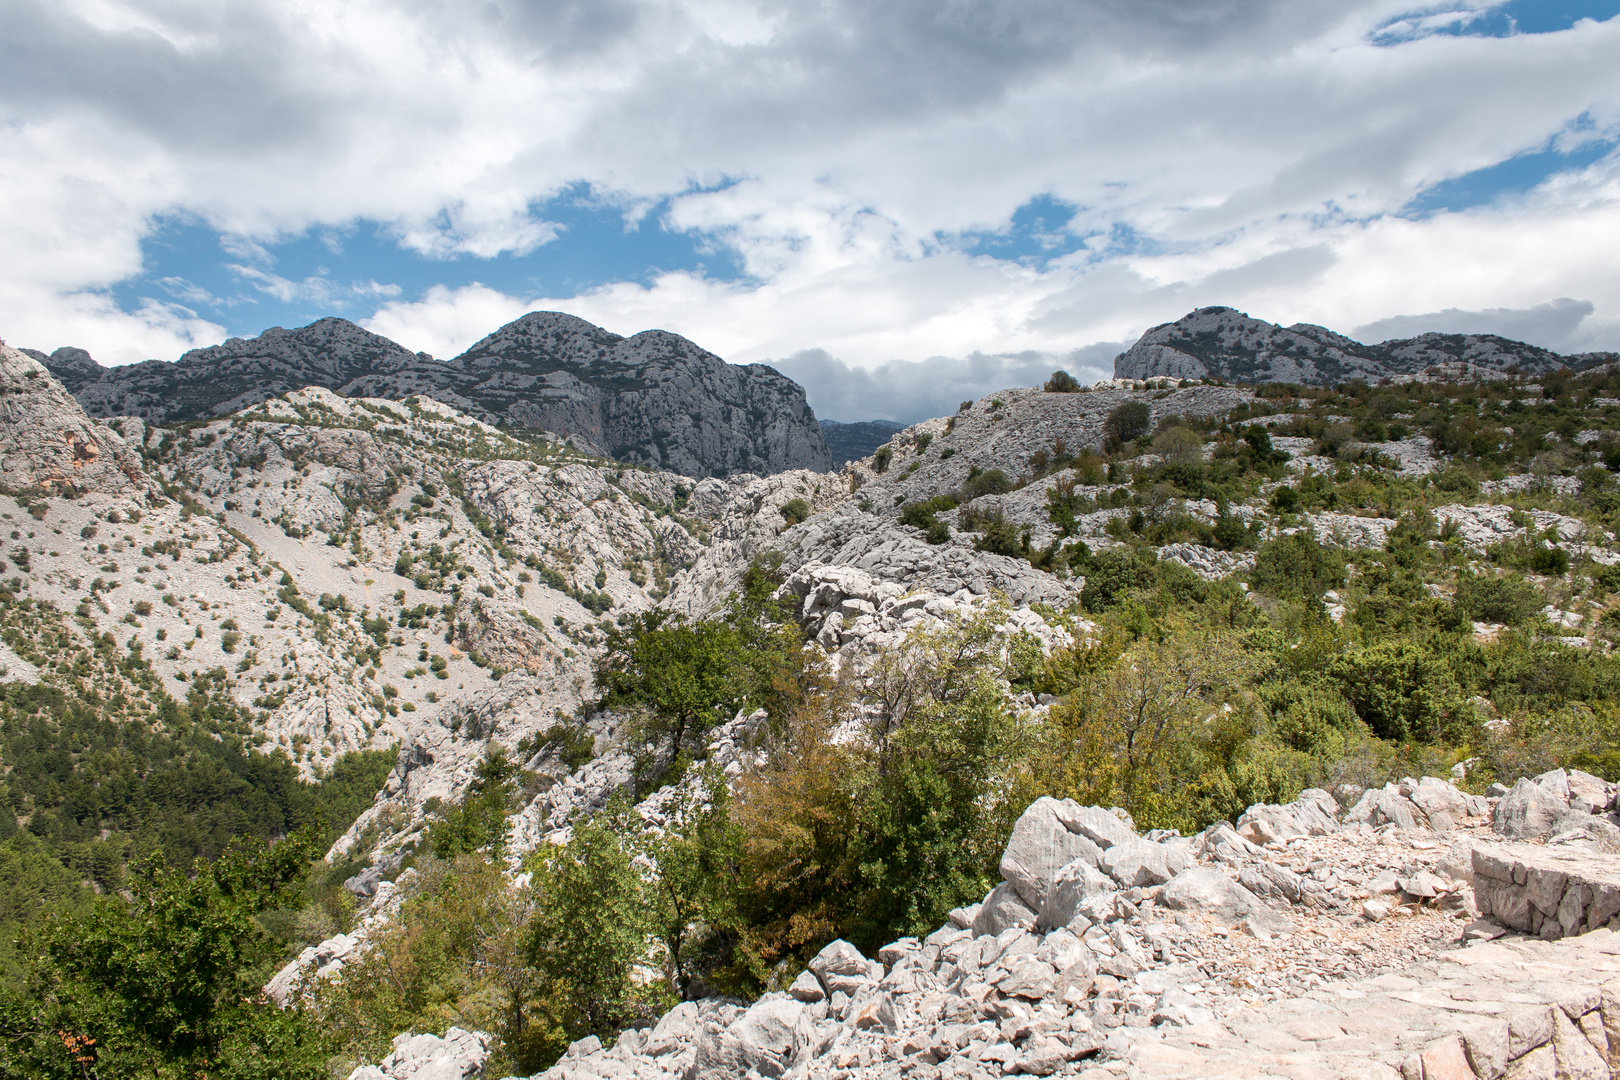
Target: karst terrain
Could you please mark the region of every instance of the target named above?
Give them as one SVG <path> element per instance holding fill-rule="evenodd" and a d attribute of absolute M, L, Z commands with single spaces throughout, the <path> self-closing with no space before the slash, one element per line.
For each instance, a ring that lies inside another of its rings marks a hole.
<path fill-rule="evenodd" d="M 446 363 L 333 320 L 126 369 L 102 369 L 81 352 L 0 350 L 0 853 L 20 887 L 0 897 L 9 1070 L 91 1068 L 126 1076 L 158 1060 L 232 1077 L 277 1060 L 294 1076 L 627 1078 L 1088 1076 L 1601 1077 L 1620 1067 L 1620 602 L 1620 372 L 1612 356 L 1562 357 L 1499 339 L 1362 345 L 1314 327 L 1274 328 L 1223 308 L 1150 330 L 1105 382 L 1004 389 L 905 428 L 837 468 L 801 389 L 765 367 L 735 368 L 672 334 L 616 335 L 555 312 L 525 316 Z M 58 921 L 170 895 L 240 913 L 241 962 L 183 1044 L 111 991 L 64 990 L 117 966 L 72 952 Z M 248 904 L 235 844 L 292 853 L 295 835 L 310 855 Z"/>

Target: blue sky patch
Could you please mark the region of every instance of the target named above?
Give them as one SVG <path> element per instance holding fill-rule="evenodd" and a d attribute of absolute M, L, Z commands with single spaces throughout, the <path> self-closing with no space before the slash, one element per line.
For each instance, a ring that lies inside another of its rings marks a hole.
<path fill-rule="evenodd" d="M 1371 40 L 1378 45 L 1395 45 L 1433 35 L 1508 37 L 1517 34 L 1551 33 L 1570 29 L 1580 19 L 1606 21 L 1620 14 L 1620 0 L 1510 0 L 1487 6 L 1470 3 L 1437 4 L 1413 9 L 1385 22 L 1372 33 Z"/>
<path fill-rule="evenodd" d="M 434 284 L 453 288 L 478 283 L 514 296 L 571 296 L 614 281 L 648 282 L 662 272 L 690 270 L 721 281 L 737 281 L 745 272 L 734 251 L 711 236 L 663 228 L 668 200 L 656 205 L 635 224 L 628 224 L 625 209 L 580 187 L 534 207 L 534 215 L 561 227 L 556 238 L 521 256 L 432 258 L 402 247 L 388 225 L 363 220 L 343 227 L 318 227 L 292 238 L 260 244 L 224 235 L 197 218 L 161 218 L 143 241 L 144 272 L 113 286 L 112 293 L 122 310 L 135 311 L 147 300 L 178 304 L 240 336 L 253 336 L 271 326 L 297 327 L 330 315 L 362 320 L 388 300 L 417 300 Z"/>
<path fill-rule="evenodd" d="M 1457 211 L 1491 203 L 1503 197 L 1527 192 L 1556 174 L 1585 168 L 1612 152 L 1617 144 L 1612 140 L 1589 142 L 1567 152 L 1549 149 L 1523 154 L 1433 185 L 1412 199 L 1402 211 L 1403 216 L 1421 218 L 1440 212 Z"/>
<path fill-rule="evenodd" d="M 1013 212 L 1006 228 L 994 230 L 971 230 L 952 235 L 937 234 L 936 239 L 942 246 L 1044 269 L 1048 264 L 1085 246 L 1087 238 L 1070 231 L 1068 227 L 1078 210 L 1075 205 L 1044 193 L 1028 200 Z"/>

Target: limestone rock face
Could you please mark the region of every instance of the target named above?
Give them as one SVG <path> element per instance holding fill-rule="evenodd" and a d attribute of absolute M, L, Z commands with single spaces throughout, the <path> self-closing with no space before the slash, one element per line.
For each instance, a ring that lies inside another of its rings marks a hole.
<path fill-rule="evenodd" d="M 139 460 L 116 433 L 91 421 L 73 398 L 42 364 L 22 352 L 0 344 L 0 486 L 16 491 L 39 487 L 58 493 L 142 494 L 156 491 L 156 486 L 142 471 Z"/>
<path fill-rule="evenodd" d="M 1299 323 L 1286 328 L 1256 319 L 1228 307 L 1207 307 L 1149 330 L 1129 349 L 1115 358 L 1116 378 L 1144 379 L 1156 377 L 1195 380 L 1211 377 L 1228 381 L 1327 384 L 1355 378 L 1424 377 L 1434 368 L 1437 377 L 1492 377 L 1516 366 L 1526 373 L 1549 372 L 1565 366 L 1576 369 L 1614 359 L 1613 354 L 1587 354 L 1569 358 L 1542 348 L 1488 334 L 1451 335 L 1431 333 L 1369 345 L 1316 325 Z"/>
<path fill-rule="evenodd" d="M 1567 802 L 1545 787 L 1529 779 L 1521 778 L 1510 792 L 1497 805 L 1494 826 L 1496 832 L 1510 839 L 1520 839 L 1544 836 L 1549 833 L 1567 808 Z"/>
<path fill-rule="evenodd" d="M 487 1033 L 450 1027 L 443 1038 L 429 1034 L 402 1033 L 393 1040 L 393 1052 L 377 1066 L 361 1066 L 350 1073 L 349 1080 L 469 1080 L 483 1075 L 484 1064 L 489 1057 L 493 1038 Z"/>
<path fill-rule="evenodd" d="M 416 395 L 430 397 L 484 420 L 559 433 L 586 449 L 691 476 L 778 472 L 792 467 L 826 471 L 833 464 L 814 416 L 799 385 L 764 365 L 733 366 L 678 335 L 656 330 L 625 338 L 562 312 L 533 312 L 501 328 L 452 361 L 437 361 L 341 319 L 329 318 L 295 330 L 273 328 L 258 337 L 190 351 L 175 363 L 155 362 L 101 370 L 81 350 L 59 349 L 47 361 L 93 416 L 131 415 L 155 421 L 212 418 L 306 386 L 319 386 L 342 394 L 400 400 Z"/>

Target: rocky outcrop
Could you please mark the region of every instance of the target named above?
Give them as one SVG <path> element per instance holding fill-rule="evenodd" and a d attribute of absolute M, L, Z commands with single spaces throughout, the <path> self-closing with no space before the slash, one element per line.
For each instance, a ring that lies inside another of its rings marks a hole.
<path fill-rule="evenodd" d="M 1602 927 L 1620 930 L 1620 857 L 1565 847 L 1544 847 L 1526 844 L 1478 844 L 1472 851 L 1473 888 L 1481 914 L 1489 916 L 1506 927 L 1550 940 L 1589 932 Z"/>
<path fill-rule="evenodd" d="M 568 314 L 535 311 L 503 327 L 451 361 L 437 361 L 341 319 L 328 318 L 295 330 L 273 328 L 258 336 L 191 351 L 174 364 L 157 361 L 109 369 L 96 368 L 82 350 L 59 349 L 48 360 L 90 414 L 167 421 L 220 416 L 309 385 L 345 395 L 401 400 L 417 395 L 433 398 L 485 421 L 559 433 L 619 460 L 696 476 L 778 472 L 792 467 L 826 471 L 833 465 L 819 427 L 798 384 L 764 365 L 733 366 L 678 335 L 653 329 L 626 339 Z"/>
<path fill-rule="evenodd" d="M 1503 937 L 1503 926 L 1474 918 L 1473 892 L 1523 878 L 1568 908 L 1572 894 L 1585 904 L 1576 933 L 1597 925 L 1609 901 L 1587 901 L 1585 888 L 1620 905 L 1620 885 L 1590 868 L 1584 875 L 1549 866 L 1545 849 L 1483 844 L 1472 798 L 1445 781 L 1427 778 L 1394 788 L 1412 823 L 1341 822 L 1331 795 L 1315 790 L 1286 805 L 1250 807 L 1239 830 L 1224 821 L 1192 839 L 1161 832 L 1141 836 L 1121 813 L 1043 797 L 1021 815 L 1002 859 L 1003 883 L 925 938 L 901 938 L 868 957 L 844 940 L 829 944 L 788 987 L 746 1006 L 716 999 L 682 1004 L 649 1029 L 627 1032 L 611 1050 L 586 1039 L 543 1075 L 549 1080 L 648 1080 L 676 1074 L 703 1080 L 783 1076 L 877 1078 L 886 1075 L 1083 1075 L 1095 1080 L 1173 1076 L 1245 1076 L 1277 1073 L 1381 1078 L 1609 1076 L 1610 1062 L 1620 1065 L 1620 980 L 1611 981 L 1620 937 L 1606 927 L 1556 944 Z"/>
<path fill-rule="evenodd" d="M 494 1040 L 488 1033 L 468 1031 L 452 1026 L 442 1038 L 429 1034 L 402 1033 L 393 1039 L 393 1052 L 376 1066 L 362 1066 L 350 1072 L 348 1080 L 470 1080 L 482 1076 Z"/>
<path fill-rule="evenodd" d="M 157 486 L 143 471 L 138 456 L 131 452 L 117 433 L 93 423 L 63 386 L 35 359 L 0 343 L 0 487 L 13 491 L 36 489 L 69 495 L 87 492 L 142 495 L 157 492 Z"/>
<path fill-rule="evenodd" d="M 1359 378 L 1374 382 L 1384 378 L 1429 379 L 1497 378 L 1512 368 L 1529 375 L 1565 368 L 1579 369 L 1615 359 L 1614 354 L 1588 354 L 1577 357 L 1562 356 L 1545 349 L 1493 335 L 1454 335 L 1431 333 L 1370 346 L 1311 323 L 1285 327 L 1254 319 L 1227 306 L 1198 309 L 1176 321 L 1153 327 L 1114 361 L 1117 378 L 1144 379 L 1158 377 L 1192 380 L 1210 378 L 1239 383 L 1284 382 L 1323 385 Z"/>

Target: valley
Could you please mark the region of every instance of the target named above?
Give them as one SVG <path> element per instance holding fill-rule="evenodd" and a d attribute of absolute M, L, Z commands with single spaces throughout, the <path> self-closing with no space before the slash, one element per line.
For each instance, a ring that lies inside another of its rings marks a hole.
<path fill-rule="evenodd" d="M 14 1072 L 62 1054 L 56 1031 L 99 1030 L 106 1076 L 162 1058 L 245 1077 L 266 1053 L 297 1075 L 404 1076 L 438 1057 L 497 1076 L 828 1075 L 1170 1074 L 1193 1059 L 1247 1060 L 1236 1018 L 1389 978 L 1474 940 L 1575 936 L 1604 926 L 1601 873 L 1532 920 L 1490 909 L 1491 847 L 1568 852 L 1600 869 L 1620 848 L 1611 777 L 1620 774 L 1620 374 L 1612 363 L 1345 381 L 1223 382 L 1209 373 L 1003 389 L 905 428 L 835 471 L 798 388 L 714 450 L 695 419 L 683 450 L 608 452 L 577 412 L 523 420 L 451 385 L 400 383 L 419 357 L 296 386 L 260 369 L 251 391 L 172 416 L 150 404 L 117 416 L 107 377 L 0 350 L 0 679 L 0 854 L 14 869 L 0 919 L 33 944 L 3 953 Z M 116 989 L 33 992 L 111 969 L 77 951 L 73 928 L 99 911 L 101 934 L 179 897 L 223 911 L 241 961 L 198 999 L 194 1042 L 166 1043 Z M 1450 1037 L 1475 1046 L 1436 1018 L 1422 1047 L 1375 1040 L 1380 1068 Z M 1194 880 L 1243 894 L 1219 912 L 1173 883 Z M 1576 1055 L 1554 1033 L 1517 1054 Z M 1596 1004 L 1566 1016 L 1581 1032 L 1608 1019 Z M 1048 803 L 1047 837 L 1016 853 Z M 1366 964 L 1324 964 L 1348 940 Z M 1065 867 L 1072 912 L 1050 909 Z M 267 985 L 284 1006 L 239 1006 Z M 793 462 L 802 417 L 817 435 Z M 238 854 L 255 837 L 281 856 Z"/>

